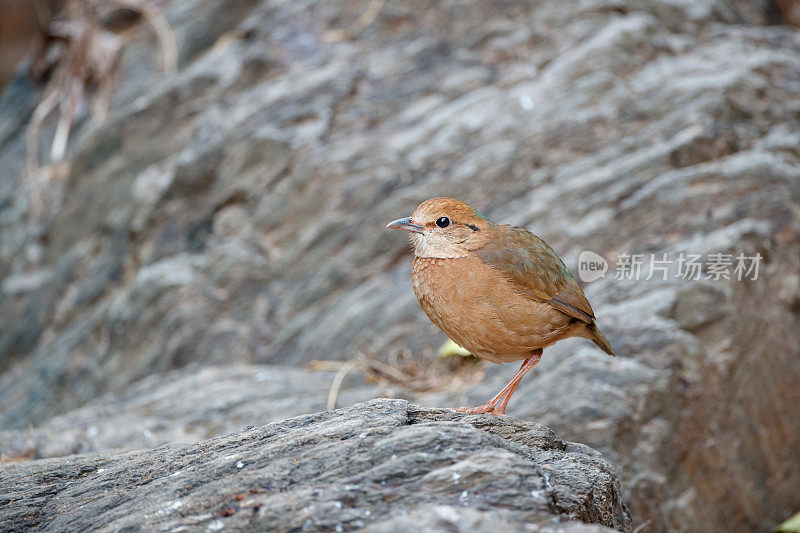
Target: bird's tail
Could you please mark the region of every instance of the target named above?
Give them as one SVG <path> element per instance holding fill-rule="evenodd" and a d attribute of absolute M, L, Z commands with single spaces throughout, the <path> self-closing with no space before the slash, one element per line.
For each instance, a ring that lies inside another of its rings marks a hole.
<path fill-rule="evenodd" d="M 609 343 L 602 333 L 598 330 L 596 323 L 592 322 L 588 327 L 588 328 L 592 335 L 591 340 L 606 353 L 612 356 L 615 356 L 611 347 Z"/>

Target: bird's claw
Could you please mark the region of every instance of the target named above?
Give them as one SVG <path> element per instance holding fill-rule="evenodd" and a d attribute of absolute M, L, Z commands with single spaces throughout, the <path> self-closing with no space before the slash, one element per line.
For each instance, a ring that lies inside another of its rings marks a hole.
<path fill-rule="evenodd" d="M 496 416 L 507 416 L 504 410 L 498 409 L 496 405 L 490 404 L 488 403 L 483 405 L 475 407 L 468 407 L 454 408 L 453 411 L 469 414 L 486 414 Z"/>

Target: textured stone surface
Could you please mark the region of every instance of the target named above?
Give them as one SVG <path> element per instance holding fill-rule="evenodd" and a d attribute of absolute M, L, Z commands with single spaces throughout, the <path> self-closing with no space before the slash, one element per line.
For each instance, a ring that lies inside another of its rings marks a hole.
<path fill-rule="evenodd" d="M 367 0 L 278 2 L 192 0 L 162 3 L 181 43 L 181 71 L 170 77 L 159 76 L 150 34 L 142 30 L 124 55 L 110 116 L 95 129 L 81 123 L 69 148 L 67 177 L 48 183 L 50 206 L 41 218 L 30 217 L 23 189 L 24 127 L 42 88 L 21 77 L 10 84 L 0 102 L 0 425 L 5 430 L 36 428 L 107 393 L 122 394 L 136 381 L 194 363 L 221 366 L 244 363 L 300 366 L 312 359 L 350 359 L 366 344 L 386 361 L 401 348 L 423 360 L 444 340 L 419 310 L 409 287 L 410 256 L 401 236 L 382 230 L 388 220 L 408 214 L 423 199 L 437 195 L 459 196 L 494 219 L 527 226 L 548 241 L 574 270 L 579 252 L 588 248 L 611 260 L 621 253 L 761 253 L 765 258 L 758 281 L 616 281 L 611 273 L 585 287 L 602 329 L 620 356 L 611 360 L 580 340 L 554 346 L 514 396 L 508 413 L 551 425 L 567 438 L 594 446 L 617 466 L 636 525 L 648 520 L 653 530 L 751 530 L 770 527 L 800 508 L 800 469 L 800 365 L 800 151 L 800 38 L 796 29 L 781 25 L 769 3 L 730 0 L 613 2 L 386 2 L 372 21 L 360 22 Z M 481 386 L 418 398 L 429 406 L 484 402 L 514 369 L 498 367 Z"/>
<path fill-rule="evenodd" d="M 262 425 L 298 415 L 324 410 L 334 373 L 268 365 L 238 365 L 227 367 L 190 367 L 148 377 L 128 388 L 121 394 L 110 393 L 68 413 L 54 417 L 38 427 L 0 431 L 0 460 L 54 457 L 112 449 L 134 450 L 154 447 L 173 442 L 189 443 L 238 430 L 247 426 Z M 379 388 L 364 383 L 353 376 L 344 382 L 337 397 L 337 405 L 346 405 L 380 396 Z"/>
<path fill-rule="evenodd" d="M 0 465 L 0 529 L 117 530 L 129 527 L 152 530 L 241 528 L 276 531 L 341 531 L 367 527 L 386 532 L 395 527 L 428 525 L 431 531 L 492 531 L 502 522 L 519 531 L 537 525 L 552 532 L 565 521 L 569 531 L 602 531 L 608 528 L 576 528 L 570 521 L 597 523 L 624 531 L 630 529 L 630 518 L 613 471 L 596 451 L 582 445 L 565 442 L 544 426 L 507 419 L 460 415 L 446 411 L 420 408 L 402 400 L 377 400 L 332 412 L 309 415 L 189 445 L 173 444 L 146 451 L 112 455 L 92 455 Z"/>

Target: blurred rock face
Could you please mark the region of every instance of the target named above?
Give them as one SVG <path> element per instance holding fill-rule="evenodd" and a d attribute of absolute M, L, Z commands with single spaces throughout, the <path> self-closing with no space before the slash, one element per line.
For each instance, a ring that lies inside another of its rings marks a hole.
<path fill-rule="evenodd" d="M 0 90 L 2 90 L 18 68 L 20 62 L 35 49 L 42 34 L 42 29 L 49 21 L 53 14 L 59 11 L 63 4 L 63 0 L 46 0 L 39 2 L 38 6 L 33 2 L 26 0 L 4 0 L 2 7 L 2 17 L 0 17 Z"/>
<path fill-rule="evenodd" d="M 612 361 L 581 341 L 548 349 L 540 369 L 524 380 L 508 412 L 552 426 L 566 437 L 595 446 L 618 466 L 635 524 L 649 519 L 656 530 L 750 530 L 775 523 L 800 507 L 800 460 L 800 365 L 800 236 L 798 171 L 800 39 L 796 30 L 778 25 L 768 5 L 721 1 L 564 4 L 560 2 L 386 2 L 372 20 L 367 2 L 274 2 L 193 0 L 163 4 L 181 44 L 181 71 L 161 78 L 150 37 L 144 29 L 125 52 L 111 116 L 96 129 L 82 128 L 71 147 L 68 177 L 50 184 L 51 207 L 41 219 L 29 220 L 22 185 L 25 124 L 39 96 L 25 78 L 13 81 L 0 101 L 0 418 L 3 429 L 39 426 L 105 392 L 119 392 L 140 378 L 197 362 L 212 365 L 249 363 L 301 365 L 314 358 L 347 359 L 365 342 L 382 355 L 406 346 L 420 356 L 443 340 L 419 309 L 409 286 L 410 254 L 401 237 L 383 230 L 386 221 L 409 214 L 420 201 L 439 194 L 460 197 L 496 220 L 528 227 L 551 243 L 573 269 L 580 251 L 591 250 L 609 259 L 621 253 L 761 253 L 764 259 L 758 281 L 618 281 L 610 274 L 586 287 L 602 328 L 620 356 Z M 497 376 L 473 390 L 420 398 L 430 403 L 483 402 L 501 379 Z"/>

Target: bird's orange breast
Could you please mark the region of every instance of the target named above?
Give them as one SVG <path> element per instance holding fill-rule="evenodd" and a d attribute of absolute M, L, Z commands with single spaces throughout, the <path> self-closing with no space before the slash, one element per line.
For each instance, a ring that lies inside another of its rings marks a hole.
<path fill-rule="evenodd" d="M 572 318 L 544 303 L 521 294 L 510 280 L 504 277 L 473 254 L 453 259 L 415 258 L 412 271 L 413 290 L 427 316 L 454 341 L 475 355 L 496 362 L 507 362 L 527 358 L 533 350 L 545 347 L 571 334 L 575 325 Z"/>

